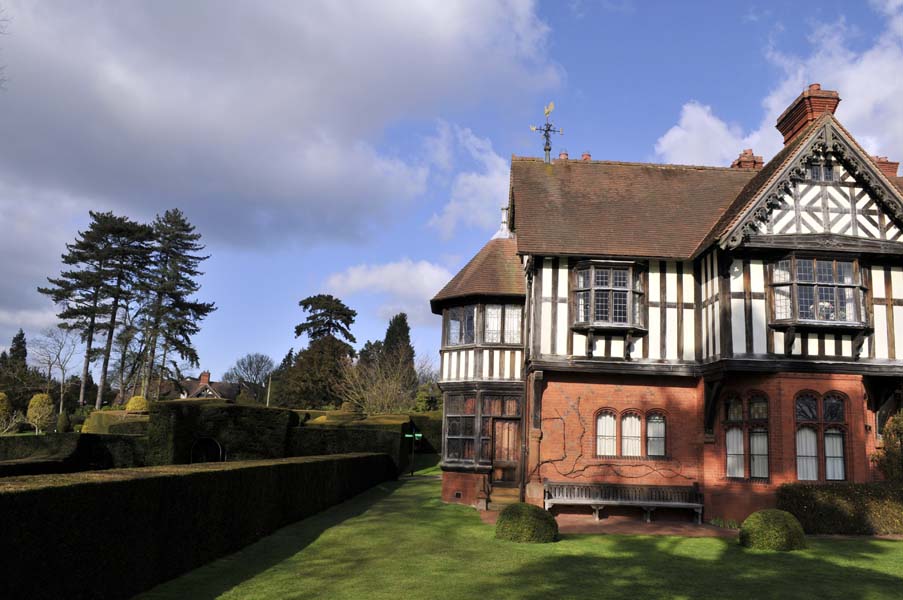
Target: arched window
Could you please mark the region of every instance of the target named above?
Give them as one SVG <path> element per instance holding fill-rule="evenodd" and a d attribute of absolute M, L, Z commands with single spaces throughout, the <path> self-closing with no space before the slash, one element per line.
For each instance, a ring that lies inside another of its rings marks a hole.
<path fill-rule="evenodd" d="M 597 456 L 615 456 L 617 453 L 616 422 L 615 415 L 611 412 L 606 411 L 601 413 L 597 416 L 597 445 L 596 452 Z"/>
<path fill-rule="evenodd" d="M 844 436 L 841 430 L 834 428 L 830 428 L 825 431 L 825 448 L 826 470 L 826 479 L 836 481 L 845 479 L 844 456 Z"/>
<path fill-rule="evenodd" d="M 665 438 L 666 432 L 664 416 L 656 413 L 648 416 L 647 421 L 647 456 L 652 457 L 664 457 L 666 453 Z"/>
<path fill-rule="evenodd" d="M 642 452 L 641 439 L 641 420 L 638 414 L 629 413 L 622 416 L 621 427 L 622 446 L 621 451 L 622 456 L 628 456 L 630 457 L 641 456 Z"/>
<path fill-rule="evenodd" d="M 768 434 L 766 429 L 757 428 L 750 431 L 750 469 L 752 478 L 768 478 L 769 474 L 768 461 Z"/>
<path fill-rule="evenodd" d="M 749 404 L 749 416 L 750 420 L 761 421 L 767 421 L 768 417 L 768 402 L 766 397 L 757 393 L 750 397 Z"/>
<path fill-rule="evenodd" d="M 797 474 L 799 480 L 818 480 L 818 465 L 817 434 L 814 428 L 808 427 L 801 427 L 796 434 Z"/>
<path fill-rule="evenodd" d="M 739 427 L 732 427 L 726 431 L 727 463 L 727 477 L 742 478 L 745 476 L 745 467 L 743 430 Z"/>
<path fill-rule="evenodd" d="M 731 397 L 726 402 L 726 421 L 743 421 L 743 410 L 742 401 L 737 397 Z"/>
<path fill-rule="evenodd" d="M 814 422 L 818 421 L 818 402 L 815 396 L 809 393 L 805 393 L 798 396 L 795 403 L 795 411 L 796 421 L 801 422 Z"/>
<path fill-rule="evenodd" d="M 823 420 L 827 422 L 842 422 L 845 420 L 844 415 L 844 403 L 843 399 L 839 394 L 830 393 L 825 395 L 823 402 Z"/>

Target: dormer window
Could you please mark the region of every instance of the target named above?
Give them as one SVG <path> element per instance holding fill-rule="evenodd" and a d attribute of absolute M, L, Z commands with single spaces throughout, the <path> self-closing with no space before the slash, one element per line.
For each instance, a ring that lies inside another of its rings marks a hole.
<path fill-rule="evenodd" d="M 641 279 L 635 265 L 631 263 L 617 263 L 589 262 L 577 266 L 574 289 L 575 309 L 575 326 L 611 328 L 630 327 L 642 327 L 643 319 L 643 288 Z"/>
<path fill-rule="evenodd" d="M 861 281 L 858 262 L 854 260 L 789 256 L 773 264 L 772 288 L 774 301 L 774 324 L 795 323 L 853 325 L 867 326 L 866 289 Z"/>

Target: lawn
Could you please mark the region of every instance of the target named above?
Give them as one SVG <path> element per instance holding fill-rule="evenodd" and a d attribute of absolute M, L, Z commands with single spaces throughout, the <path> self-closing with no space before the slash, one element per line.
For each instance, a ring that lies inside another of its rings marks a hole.
<path fill-rule="evenodd" d="M 439 599 L 476 598 L 482 600 L 513 598 L 552 600 L 564 598 L 701 598 L 810 599 L 841 598 L 848 600 L 903 597 L 903 542 L 867 539 L 810 539 L 809 550 L 791 553 L 752 552 L 741 548 L 732 540 L 649 536 L 568 535 L 556 544 L 526 545 L 495 541 L 493 528 L 482 523 L 473 508 L 443 504 L 439 499 L 439 479 L 419 478 L 384 484 L 327 511 L 287 527 L 237 553 L 177 578 L 141 596 L 146 599 L 221 598 Z"/>

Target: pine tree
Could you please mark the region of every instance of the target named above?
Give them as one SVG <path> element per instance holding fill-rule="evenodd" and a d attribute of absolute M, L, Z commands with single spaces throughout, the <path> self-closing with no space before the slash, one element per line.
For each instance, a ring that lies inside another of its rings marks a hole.
<path fill-rule="evenodd" d="M 383 343 L 383 355 L 386 360 L 399 361 L 403 362 L 402 374 L 405 386 L 413 396 L 417 386 L 417 375 L 415 365 L 415 352 L 410 340 L 410 327 L 405 313 L 399 313 L 390 320 Z"/>
<path fill-rule="evenodd" d="M 296 326 L 295 333 L 296 338 L 305 333 L 311 342 L 327 337 L 337 338 L 341 337 L 351 343 L 356 343 L 355 337 L 350 333 L 350 328 L 356 317 L 357 313 L 348 307 L 339 299 L 327 294 L 320 294 L 302 299 L 299 303 L 302 309 L 308 313 L 305 322 Z"/>
<path fill-rule="evenodd" d="M 153 225 L 154 242 L 149 275 L 146 279 L 147 291 L 151 299 L 144 316 L 144 329 L 146 333 L 146 349 L 145 370 L 142 385 L 142 393 L 146 398 L 150 388 L 150 380 L 156 364 L 157 347 L 162 347 L 164 355 L 172 351 L 193 366 L 199 363 L 197 353 L 192 344 L 192 338 L 200 329 L 200 322 L 216 308 L 214 304 L 195 300 L 194 296 L 201 288 L 196 279 L 203 274 L 198 268 L 200 263 L 210 257 L 198 254 L 205 248 L 199 241 L 201 236 L 178 209 L 173 209 L 157 217 Z M 160 378 L 163 370 L 161 365 Z"/>
<path fill-rule="evenodd" d="M 101 223 L 105 231 L 108 242 L 104 265 L 101 295 L 104 299 L 109 301 L 108 320 L 97 325 L 98 333 L 106 333 L 106 340 L 102 352 L 102 362 L 95 408 L 100 409 L 107 384 L 107 378 L 110 360 L 120 314 L 130 301 L 136 284 L 144 273 L 150 260 L 151 242 L 153 235 L 151 228 L 124 217 L 117 217 L 110 213 L 103 213 Z"/>
<path fill-rule="evenodd" d="M 75 242 L 65 246 L 67 251 L 62 257 L 63 264 L 73 269 L 63 271 L 59 278 L 47 278 L 51 286 L 38 288 L 39 292 L 48 296 L 63 309 L 57 316 L 63 323 L 63 327 L 79 332 L 85 349 L 78 403 L 85 405 L 85 387 L 91 363 L 95 357 L 93 344 L 97 331 L 97 324 L 110 309 L 103 301 L 105 263 L 109 242 L 104 224 L 109 213 L 90 213 L 92 220 L 87 230 L 77 234 Z"/>
<path fill-rule="evenodd" d="M 11 368 L 18 368 L 25 369 L 27 365 L 27 341 L 23 330 L 20 328 L 11 341 L 8 356 L 8 363 Z"/>

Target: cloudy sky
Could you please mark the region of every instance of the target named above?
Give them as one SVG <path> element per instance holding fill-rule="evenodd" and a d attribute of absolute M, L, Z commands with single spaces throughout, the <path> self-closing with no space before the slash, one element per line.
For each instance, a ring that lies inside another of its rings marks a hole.
<path fill-rule="evenodd" d="M 59 256 L 93 210 L 110 210 L 146 221 L 169 207 L 181 207 L 202 233 L 212 257 L 206 264 L 201 297 L 219 305 L 196 340 L 203 366 L 218 376 L 239 356 L 256 350 L 280 359 L 290 347 L 304 347 L 292 331 L 303 316 L 296 302 L 307 295 L 329 291 L 358 311 L 357 341 L 381 338 L 391 314 L 408 312 L 418 354 L 436 355 L 440 320 L 429 313 L 428 300 L 495 231 L 506 200 L 510 155 L 542 155 L 542 142 L 528 127 L 542 119 L 543 104 L 556 101 L 555 121 L 566 130 L 554 150 L 590 151 L 596 159 L 726 165 L 746 146 L 769 159 L 781 146 L 774 119 L 810 81 L 841 92 L 838 116 L 870 151 L 903 160 L 903 0 L 856 2 L 827 0 L 788 11 L 784 2 L 690 3 L 608 0 L 536 3 L 528 1 L 214 1 L 148 0 L 141 2 L 0 0 L 7 21 L 0 52 L 6 80 L 0 103 L 0 347 L 22 326 L 30 336 L 54 323 L 53 308 L 34 288 L 60 269 Z"/>

